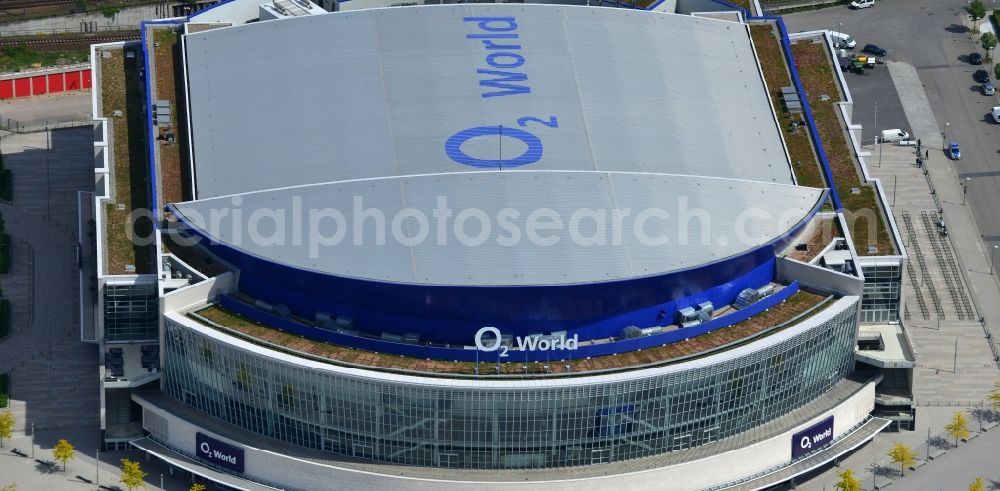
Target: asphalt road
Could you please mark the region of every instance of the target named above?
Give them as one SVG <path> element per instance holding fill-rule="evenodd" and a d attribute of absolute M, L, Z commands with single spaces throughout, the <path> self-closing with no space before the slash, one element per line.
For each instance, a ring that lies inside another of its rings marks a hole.
<path fill-rule="evenodd" d="M 942 132 L 947 132 L 945 140 L 955 140 L 962 145 L 963 160 L 953 164 L 956 174 L 962 178 L 969 177 L 968 199 L 987 251 L 1000 241 L 1000 184 L 1000 127 L 991 121 L 989 113 L 992 106 L 1000 105 L 997 98 L 980 95 L 971 74 L 978 68 L 964 61 L 969 53 L 980 49 L 963 26 L 965 0 L 878 0 L 876 7 L 859 11 L 838 7 L 784 16 L 790 32 L 823 29 L 832 29 L 852 35 L 860 46 L 871 42 L 888 49 L 890 59 L 910 64 L 916 68 Z M 880 73 L 846 77 L 855 102 L 855 121 L 865 125 L 864 138 L 871 138 L 876 130 L 898 127 L 908 130 L 899 102 L 884 67 L 878 67 Z M 878 100 L 878 128 L 874 127 L 874 103 Z M 987 8 L 1000 8 L 1000 1 L 987 0 Z"/>

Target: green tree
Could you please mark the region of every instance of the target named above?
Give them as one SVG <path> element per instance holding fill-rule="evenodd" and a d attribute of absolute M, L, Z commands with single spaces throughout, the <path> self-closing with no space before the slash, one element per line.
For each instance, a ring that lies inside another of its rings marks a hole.
<path fill-rule="evenodd" d="M 978 31 L 978 22 L 986 16 L 986 7 L 981 0 L 973 0 L 967 5 L 966 10 L 974 24 L 974 31 Z"/>
<path fill-rule="evenodd" d="M 893 463 L 899 463 L 901 467 L 901 475 L 905 475 L 904 472 L 905 467 L 914 465 L 916 461 L 916 453 L 908 445 L 898 442 L 896 442 L 894 446 L 889 450 L 888 455 Z"/>
<path fill-rule="evenodd" d="M 0 448 L 3 448 L 3 438 L 11 438 L 13 429 L 15 424 L 15 420 L 12 412 L 10 410 L 0 413 Z"/>
<path fill-rule="evenodd" d="M 995 34 L 991 32 L 986 32 L 980 37 L 980 41 L 983 49 L 987 51 L 987 59 L 991 59 L 991 54 L 992 50 L 996 47 L 998 43 L 998 39 Z"/>
<path fill-rule="evenodd" d="M 844 491 L 862 491 L 861 483 L 854 475 L 852 469 L 848 469 L 843 472 L 837 474 L 841 479 L 834 487 L 839 490 Z"/>
<path fill-rule="evenodd" d="M 206 491 L 206 488 L 207 489 L 205 485 L 200 483 L 195 483 L 190 487 L 189 491 Z"/>
<path fill-rule="evenodd" d="M 971 435 L 968 429 L 966 415 L 960 411 L 956 411 L 950 423 L 944 427 L 948 435 L 955 439 L 955 446 L 958 447 L 958 440 L 966 438 Z"/>
<path fill-rule="evenodd" d="M 65 439 L 60 439 L 53 448 L 53 455 L 55 459 L 63 464 L 63 470 L 66 471 L 66 464 L 75 457 L 75 448 Z"/>
<path fill-rule="evenodd" d="M 0 487 L 0 491 L 16 491 L 16 484 L 11 483 L 13 484 L 6 485 L 2 487 Z"/>
<path fill-rule="evenodd" d="M 132 461 L 126 458 L 121 460 L 122 466 L 120 480 L 126 487 L 130 491 L 139 488 L 145 488 L 144 477 L 148 474 L 141 470 L 140 463 L 137 461 Z"/>
<path fill-rule="evenodd" d="M 971 491 L 986 491 L 986 489 L 982 477 L 977 477 L 969 487 L 968 490 Z"/>
<path fill-rule="evenodd" d="M 990 402 L 993 409 L 996 410 L 1000 409 L 1000 382 L 994 382 L 994 388 L 989 393 L 987 397 Z M 997 65 L 997 70 L 1000 70 L 1000 62 Z M 1000 79 L 1000 77 L 997 78 Z"/>
<path fill-rule="evenodd" d="M 112 22 L 121 10 L 121 8 L 116 6 L 110 5 L 99 5 L 99 10 L 105 18 Z"/>

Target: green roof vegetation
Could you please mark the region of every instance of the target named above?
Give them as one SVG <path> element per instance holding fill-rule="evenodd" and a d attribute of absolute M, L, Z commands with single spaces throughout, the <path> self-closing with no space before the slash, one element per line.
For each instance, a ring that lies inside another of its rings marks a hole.
<path fill-rule="evenodd" d="M 858 255 L 892 255 L 897 252 L 886 223 L 885 216 L 872 185 L 862 182 L 860 168 L 854 158 L 844 122 L 840 118 L 836 105 L 843 100 L 833 72 L 835 66 L 829 58 L 823 44 L 806 41 L 801 41 L 792 45 L 793 57 L 808 98 L 808 102 L 844 209 L 844 215 Z M 870 245 L 877 246 L 874 254 L 867 252 Z M 821 95 L 829 95 L 828 100 L 822 100 Z M 861 191 L 856 194 L 851 191 L 855 188 Z"/>
<path fill-rule="evenodd" d="M 777 29 L 772 23 L 750 25 L 750 31 L 775 113 L 778 119 L 798 184 L 805 187 L 824 188 L 829 187 L 822 176 L 821 169 L 812 144 L 807 127 L 803 124 L 793 130 L 792 121 L 802 121 L 799 117 L 794 117 L 782 106 L 781 88 L 793 85 L 785 59 L 782 47 L 777 37 Z"/>
<path fill-rule="evenodd" d="M 111 49 L 109 57 L 102 57 L 100 75 L 103 115 L 111 121 L 111 144 L 113 155 L 114 199 L 105 205 L 106 272 L 110 274 L 127 274 L 126 265 L 135 265 L 135 274 L 148 273 L 152 268 L 151 247 L 135 245 L 132 237 L 148 237 L 152 224 L 147 220 L 133 224 L 131 218 L 133 210 L 150 208 L 149 194 L 144 111 L 145 97 L 139 82 L 138 67 L 139 54 L 132 58 L 126 58 L 123 49 Z M 114 116 L 114 111 L 121 111 L 122 116 Z"/>
<path fill-rule="evenodd" d="M 549 373 L 579 373 L 682 361 L 737 343 L 747 342 L 819 305 L 827 297 L 800 290 L 785 301 L 751 318 L 712 332 L 683 341 L 637 351 L 587 359 L 553 360 L 549 365 Z M 251 342 L 327 360 L 374 368 L 393 369 L 422 372 L 470 375 L 475 373 L 475 363 L 419 359 L 340 346 L 293 335 L 256 322 L 217 305 L 212 305 L 191 315 L 198 320 L 203 319 L 232 331 Z M 525 373 L 525 363 L 513 361 L 500 364 L 500 374 L 519 375 Z M 527 363 L 527 373 L 532 374 L 544 373 L 544 363 Z M 481 370 L 493 371 L 495 364 L 483 362 Z M 797 319 L 795 323 L 800 322 L 822 309 L 817 309 Z M 790 327 L 793 323 L 781 327 Z"/>

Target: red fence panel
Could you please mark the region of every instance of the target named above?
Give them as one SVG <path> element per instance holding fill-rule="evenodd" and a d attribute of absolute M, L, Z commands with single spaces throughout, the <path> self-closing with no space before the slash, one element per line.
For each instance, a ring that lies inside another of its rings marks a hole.
<path fill-rule="evenodd" d="M 92 84 L 91 75 L 91 71 L 89 69 L 81 71 L 83 82 L 83 89 L 87 89 L 91 88 Z"/>
<path fill-rule="evenodd" d="M 48 74 L 48 92 L 51 93 L 61 92 L 66 89 L 64 89 L 64 73 L 59 73 L 55 74 Z"/>
<path fill-rule="evenodd" d="M 29 77 L 14 79 L 15 97 L 27 97 L 31 95 L 31 81 Z"/>
<path fill-rule="evenodd" d="M 32 95 L 42 95 L 48 93 L 47 86 L 47 77 L 44 75 L 40 75 L 31 77 L 32 91 Z"/>
<path fill-rule="evenodd" d="M 10 99 L 14 97 L 13 88 L 13 80 L 0 80 L 0 99 Z"/>
<path fill-rule="evenodd" d="M 65 72 L 65 90 L 69 91 L 76 90 L 80 90 L 81 88 L 80 72 L 73 71 L 75 72 Z"/>

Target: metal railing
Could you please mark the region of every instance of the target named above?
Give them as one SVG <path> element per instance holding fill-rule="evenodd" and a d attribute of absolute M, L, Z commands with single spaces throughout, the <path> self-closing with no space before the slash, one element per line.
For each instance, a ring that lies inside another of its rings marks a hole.
<path fill-rule="evenodd" d="M 0 26 L 0 36 L 25 36 L 48 35 L 70 33 L 85 33 L 83 34 L 110 32 L 132 31 L 136 31 L 141 27 L 137 24 L 126 24 L 104 25 L 93 23 L 81 22 L 78 28 L 73 29 L 64 27 L 57 27 L 41 29 L 37 28 L 33 29 L 7 29 Z"/>
<path fill-rule="evenodd" d="M 93 126 L 94 120 L 79 120 L 75 119 L 54 121 L 50 120 L 31 122 L 22 122 L 8 118 L 4 119 L 0 117 L 0 131 L 4 131 L 21 134 L 41 132 L 56 129 L 86 126 Z"/>

